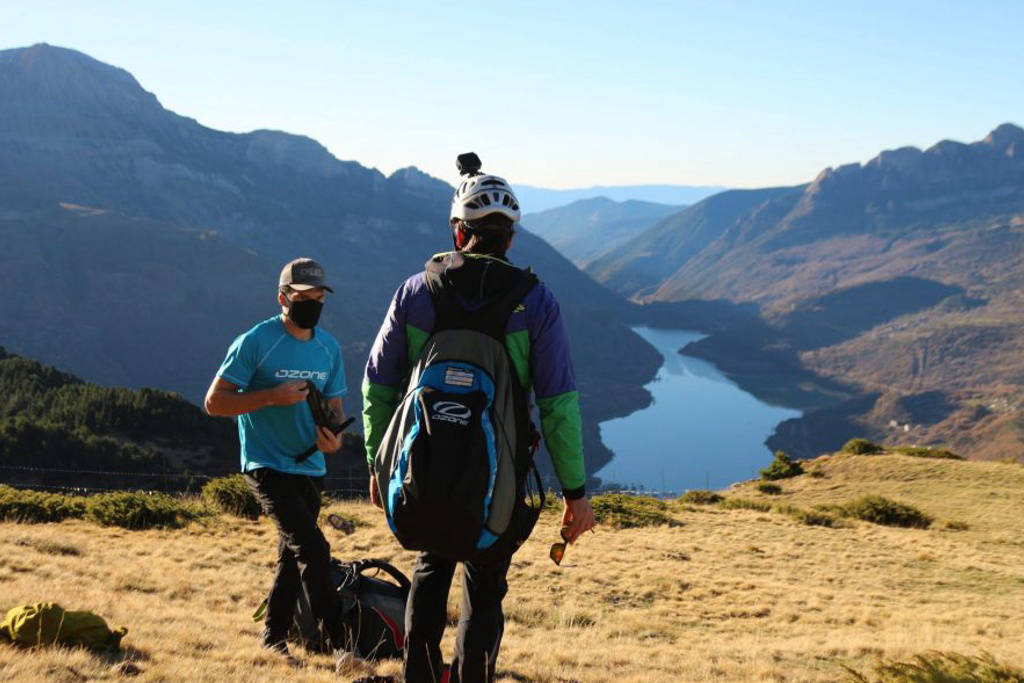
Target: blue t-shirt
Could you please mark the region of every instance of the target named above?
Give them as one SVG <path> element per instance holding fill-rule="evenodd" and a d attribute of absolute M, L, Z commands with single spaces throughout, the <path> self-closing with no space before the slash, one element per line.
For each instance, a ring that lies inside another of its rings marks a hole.
<path fill-rule="evenodd" d="M 313 337 L 306 342 L 289 335 L 279 315 L 258 324 L 234 340 L 216 375 L 238 386 L 241 392 L 268 389 L 288 381 L 312 380 L 327 398 L 343 397 L 347 391 L 340 345 L 334 337 L 322 329 L 315 328 Z M 287 473 L 323 476 L 326 472 L 323 453 L 318 450 L 302 462 L 296 462 L 296 457 L 316 443 L 316 431 L 310 407 L 303 401 L 289 406 L 271 406 L 238 416 L 237 420 L 241 450 L 241 470 L 245 472 L 264 467 Z"/>

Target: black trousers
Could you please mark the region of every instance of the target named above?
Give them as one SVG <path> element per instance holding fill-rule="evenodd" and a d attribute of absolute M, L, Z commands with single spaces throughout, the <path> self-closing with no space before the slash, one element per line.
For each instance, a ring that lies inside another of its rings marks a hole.
<path fill-rule="evenodd" d="M 493 681 L 495 674 L 495 667 L 504 627 L 504 617 L 501 604 L 507 590 L 507 574 L 511 560 L 510 556 L 492 564 L 464 563 L 464 583 L 458 630 L 450 675 L 450 683 L 472 683 Z M 440 645 L 447 618 L 447 598 L 457 562 L 428 553 L 419 555 L 411 580 L 412 584 L 406 608 L 405 682 L 410 683 L 437 683 L 441 682 L 442 664 Z"/>
<path fill-rule="evenodd" d="M 278 560 L 275 577 L 269 594 L 263 638 L 264 644 L 271 645 L 284 641 L 292 624 L 299 592 L 303 590 L 329 647 L 336 649 L 345 647 L 345 636 L 340 615 L 341 608 L 330 575 L 330 546 L 317 524 L 321 503 L 322 479 L 303 475 L 289 474 L 266 468 L 246 472 L 245 479 L 259 502 L 264 513 L 274 521 L 279 531 Z"/>

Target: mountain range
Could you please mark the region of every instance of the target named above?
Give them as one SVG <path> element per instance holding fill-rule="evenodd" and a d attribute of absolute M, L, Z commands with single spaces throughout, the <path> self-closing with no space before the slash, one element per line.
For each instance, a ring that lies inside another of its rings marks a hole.
<path fill-rule="evenodd" d="M 635 200 L 618 202 L 604 197 L 578 200 L 567 205 L 524 215 L 522 225 L 544 239 L 581 268 L 598 255 L 617 249 L 655 224 L 658 220 L 676 212 L 682 207 Z"/>
<path fill-rule="evenodd" d="M 302 254 L 320 259 L 337 292 L 326 305 L 322 324 L 342 341 L 349 388 L 346 411 L 360 410 L 359 387 L 368 350 L 395 288 L 434 253 L 452 248 L 446 220 L 452 187 L 411 167 L 387 175 L 334 157 L 312 139 L 265 129 L 239 135 L 213 130 L 163 108 L 129 73 L 72 50 L 44 45 L 0 52 L 0 283 L 12 294 L 0 301 L 0 341 L 11 351 L 55 365 L 101 384 L 161 387 L 198 402 L 233 337 L 276 311 L 276 278 L 282 263 Z M 560 300 L 572 338 L 585 420 L 588 471 L 594 471 L 612 456 L 599 442 L 597 422 L 628 412 L 650 400 L 641 386 L 658 368 L 658 354 L 619 320 L 633 306 L 587 277 L 542 240 L 522 230 L 509 257 L 518 263 L 532 265 Z M 597 337 L 608 341 L 602 345 L 581 343 Z"/>
<path fill-rule="evenodd" d="M 638 201 L 670 205 L 686 205 L 694 203 L 726 189 L 719 186 L 694 186 L 661 184 L 596 186 L 572 189 L 554 189 L 513 183 L 514 189 L 525 211 L 532 213 L 537 213 L 582 200 L 602 197 L 617 202 Z"/>
<path fill-rule="evenodd" d="M 597 423 L 643 406 L 651 399 L 641 386 L 654 376 L 660 357 L 627 326 L 640 323 L 699 330 L 711 334 L 685 351 L 711 360 L 745 388 L 766 400 L 805 410 L 803 418 L 781 424 L 768 444 L 804 457 L 835 449 L 853 435 L 900 443 L 944 444 L 977 458 L 1024 457 L 1024 130 L 1006 123 L 975 144 L 944 141 L 926 150 L 904 148 L 882 153 L 867 163 L 827 169 L 805 186 L 719 191 L 673 213 L 638 202 L 599 200 L 527 216 L 510 256 L 521 265 L 532 265 L 559 298 L 569 326 L 584 412 L 587 467 L 593 473 L 613 455 L 600 443 Z M 127 72 L 64 48 L 40 45 L 0 53 L 0 283 L 8 294 L 0 303 L 0 345 L 103 385 L 157 386 L 198 402 L 233 336 L 275 313 L 274 289 L 280 264 L 300 254 L 321 259 L 336 289 L 322 321 L 342 341 L 350 391 L 345 410 L 360 410 L 358 391 L 366 355 L 395 287 L 435 252 L 451 248 L 446 218 L 452 187 L 409 166 L 388 176 L 351 161 L 338 160 L 312 139 L 267 129 L 243 134 L 219 132 L 167 110 Z M 532 222 L 545 238 L 582 248 L 597 233 L 612 241 L 601 254 L 575 252 L 588 275 L 530 230 Z"/>
<path fill-rule="evenodd" d="M 979 458 L 1024 457 L 1024 129 L 1004 123 L 973 144 L 945 140 L 925 150 L 908 147 L 884 152 L 868 162 L 826 169 L 810 183 L 796 187 L 725 191 L 688 207 L 586 264 L 589 274 L 623 295 L 640 302 L 722 301 L 755 308 L 758 315 L 691 345 L 686 351 L 714 361 L 735 379 L 759 395 L 809 410 L 804 418 L 781 425 L 769 444 L 806 457 L 837 448 L 846 437 L 868 435 L 897 442 L 952 445 Z"/>

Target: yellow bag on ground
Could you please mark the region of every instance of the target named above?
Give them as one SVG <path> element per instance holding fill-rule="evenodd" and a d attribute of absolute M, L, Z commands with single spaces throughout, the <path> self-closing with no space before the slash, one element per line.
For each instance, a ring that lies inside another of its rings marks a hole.
<path fill-rule="evenodd" d="M 95 650 L 117 650 L 128 629 L 122 627 L 111 631 L 103 617 L 88 611 L 68 611 L 56 603 L 43 602 L 32 605 L 23 605 L 9 610 L 0 625 L 0 635 L 16 643 L 26 645 L 59 644 L 71 646 L 82 646 Z"/>

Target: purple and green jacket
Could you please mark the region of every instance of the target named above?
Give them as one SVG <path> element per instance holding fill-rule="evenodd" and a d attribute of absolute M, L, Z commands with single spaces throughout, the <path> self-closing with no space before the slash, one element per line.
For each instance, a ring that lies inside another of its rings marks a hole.
<path fill-rule="evenodd" d="M 556 299 L 543 284 L 537 284 L 510 317 L 506 329 L 505 343 L 519 380 L 528 396 L 532 392 L 539 410 L 542 434 L 565 496 L 570 499 L 583 497 L 585 479 L 579 399 L 566 329 Z M 404 394 L 409 375 L 434 327 L 435 314 L 432 297 L 427 287 L 425 274 L 421 272 L 407 279 L 396 292 L 369 356 L 363 383 L 363 413 L 367 459 L 371 465 L 393 415 Z M 462 263 L 453 274 L 460 281 L 459 300 L 469 311 L 482 307 L 497 293 L 489 289 L 488 261 L 501 260 L 473 254 L 459 254 L 456 258 Z"/>

